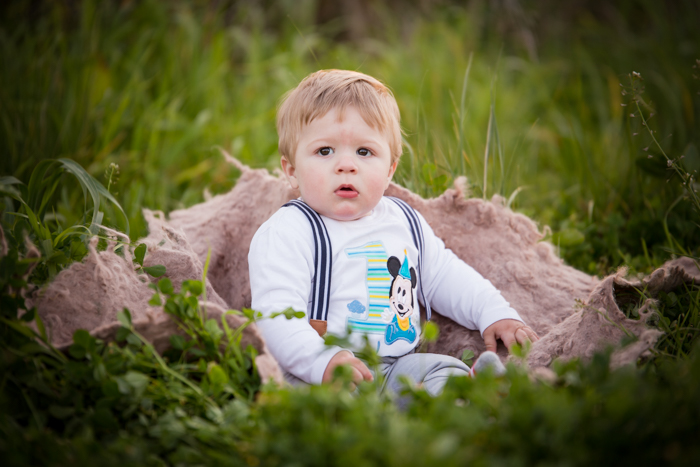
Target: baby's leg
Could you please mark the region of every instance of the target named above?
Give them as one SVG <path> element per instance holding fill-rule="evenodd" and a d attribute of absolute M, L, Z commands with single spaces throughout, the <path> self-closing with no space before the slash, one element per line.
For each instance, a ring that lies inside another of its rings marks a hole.
<path fill-rule="evenodd" d="M 423 353 L 412 353 L 398 358 L 390 365 L 382 365 L 382 372 L 386 378 L 384 388 L 396 393 L 402 388 L 400 376 L 406 376 L 411 381 L 422 386 L 430 395 L 435 396 L 440 394 L 450 376 L 469 376 L 470 368 L 460 360 L 446 355 Z"/>

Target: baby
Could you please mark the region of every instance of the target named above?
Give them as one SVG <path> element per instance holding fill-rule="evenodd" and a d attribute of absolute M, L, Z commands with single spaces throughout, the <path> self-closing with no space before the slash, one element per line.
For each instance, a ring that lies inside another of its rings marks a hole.
<path fill-rule="evenodd" d="M 513 343 L 539 339 L 492 284 L 445 247 L 420 214 L 398 199 L 383 197 L 402 154 L 400 112 L 391 91 L 378 80 L 362 73 L 339 70 L 321 70 L 308 76 L 286 96 L 276 116 L 282 169 L 292 188 L 300 190 L 301 198 L 285 205 L 260 227 L 252 240 L 249 256 L 252 308 L 266 315 L 290 308 L 305 312 L 310 319 L 286 320 L 283 316 L 258 322 L 272 354 L 277 358 L 289 381 L 315 384 L 330 381 L 335 366 L 350 365 L 355 382 L 374 380 L 373 372 L 353 354 L 367 339 L 383 360 L 378 369 L 385 377 L 385 387 L 395 391 L 402 387 L 398 377 L 404 375 L 434 395 L 439 394 L 449 376 L 470 374 L 470 368 L 458 359 L 444 355 L 415 353 L 421 333 L 419 303 L 425 305 L 429 320 L 431 307 L 469 329 L 481 331 L 487 350 L 495 351 L 498 338 L 510 349 Z M 323 333 L 347 336 L 354 348 L 325 347 Z"/>

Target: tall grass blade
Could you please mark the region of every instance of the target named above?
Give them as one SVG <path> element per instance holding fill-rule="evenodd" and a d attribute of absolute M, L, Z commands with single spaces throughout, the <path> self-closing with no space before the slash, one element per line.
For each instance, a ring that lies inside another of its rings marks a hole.
<path fill-rule="evenodd" d="M 488 172 L 489 154 L 491 149 L 491 145 L 492 125 L 494 116 L 493 113 L 493 105 L 491 105 L 487 129 L 487 136 L 484 157 L 483 187 L 483 199 L 486 200 L 487 198 L 487 190 Z"/>
<path fill-rule="evenodd" d="M 95 179 L 81 166 L 74 161 L 68 159 L 62 158 L 58 160 L 62 165 L 65 170 L 75 176 L 78 180 L 85 194 L 85 189 L 90 193 L 94 207 L 91 225 L 96 225 L 101 224 L 103 215 L 99 210 L 100 205 L 103 198 L 114 204 L 122 215 L 125 223 L 125 233 L 129 235 L 129 223 L 126 214 L 119 203 L 109 191 L 99 182 Z"/>
<path fill-rule="evenodd" d="M 528 188 L 525 186 L 521 186 L 514 190 L 508 198 L 506 205 L 506 207 L 510 209 L 512 205 L 512 204 L 519 193 L 526 188 Z"/>
<path fill-rule="evenodd" d="M 460 99 L 459 116 L 459 131 L 458 135 L 459 139 L 458 146 L 458 156 L 460 160 L 461 175 L 466 175 L 466 166 L 464 146 L 464 123 L 466 115 L 466 108 L 465 106 L 466 96 L 468 89 L 468 84 L 473 58 L 473 51 L 469 56 L 467 67 L 465 71 Z"/>

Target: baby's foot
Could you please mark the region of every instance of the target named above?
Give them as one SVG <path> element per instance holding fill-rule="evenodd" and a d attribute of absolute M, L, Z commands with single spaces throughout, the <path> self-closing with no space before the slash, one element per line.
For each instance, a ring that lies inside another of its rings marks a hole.
<path fill-rule="evenodd" d="M 472 367 L 469 375 L 473 377 L 480 373 L 484 372 L 488 367 L 490 370 L 494 376 L 503 376 L 506 372 L 505 368 L 497 354 L 491 351 L 486 351 L 481 354 Z"/>

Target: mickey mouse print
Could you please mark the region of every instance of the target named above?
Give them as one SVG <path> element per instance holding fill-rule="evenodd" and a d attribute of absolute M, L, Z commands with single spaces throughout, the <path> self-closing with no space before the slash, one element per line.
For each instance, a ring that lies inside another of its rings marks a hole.
<path fill-rule="evenodd" d="M 400 339 L 412 343 L 416 340 L 417 332 L 412 322 L 412 318 L 417 315 L 414 297 L 414 292 L 417 282 L 416 270 L 410 266 L 406 251 L 404 249 L 404 258 L 403 263 L 395 256 L 389 257 L 387 261 L 387 269 L 393 278 L 390 289 L 389 307 L 382 314 L 382 320 L 387 324 L 385 336 L 385 341 L 389 346 Z"/>

